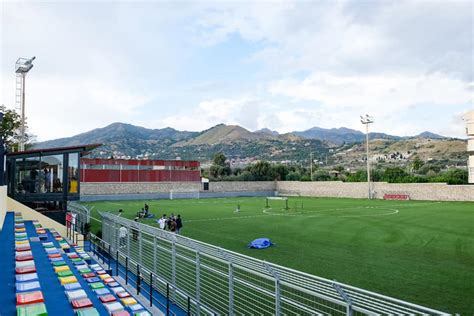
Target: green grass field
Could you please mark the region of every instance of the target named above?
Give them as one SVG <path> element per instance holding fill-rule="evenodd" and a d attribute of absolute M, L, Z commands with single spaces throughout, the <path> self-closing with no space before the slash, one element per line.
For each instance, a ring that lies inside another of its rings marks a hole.
<path fill-rule="evenodd" d="M 234 251 L 323 277 L 451 313 L 470 315 L 474 314 L 474 203 L 464 202 L 395 201 L 324 198 L 310 198 L 290 197 L 288 203 L 291 210 L 285 210 L 285 201 L 271 200 L 269 209 L 265 209 L 265 198 L 233 198 L 186 200 L 124 201 L 83 203 L 89 207 L 94 206 L 92 216 L 97 216 L 97 210 L 117 212 L 120 207 L 124 210 L 124 217 L 133 218 L 146 201 L 155 216 L 172 213 L 181 215 L 183 219 L 183 235 Z M 258 237 L 269 237 L 277 245 L 265 250 L 251 250 L 246 248 L 247 243 Z M 141 220 L 147 224 L 156 225 L 153 220 Z M 241 209 L 239 213 L 234 212 L 238 203 Z M 95 224 L 93 230 L 99 229 L 99 225 Z"/>

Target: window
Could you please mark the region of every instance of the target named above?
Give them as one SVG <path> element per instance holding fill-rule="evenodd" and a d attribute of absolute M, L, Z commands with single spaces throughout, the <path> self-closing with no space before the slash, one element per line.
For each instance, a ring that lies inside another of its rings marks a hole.
<path fill-rule="evenodd" d="M 63 155 L 50 155 L 42 157 L 42 179 L 43 177 L 42 186 L 42 192 L 62 192 L 63 178 Z"/>
<path fill-rule="evenodd" d="M 79 172 L 78 174 L 79 166 L 79 153 L 70 153 L 68 156 L 68 177 L 69 181 L 68 190 L 69 193 L 75 194 L 79 193 Z"/>

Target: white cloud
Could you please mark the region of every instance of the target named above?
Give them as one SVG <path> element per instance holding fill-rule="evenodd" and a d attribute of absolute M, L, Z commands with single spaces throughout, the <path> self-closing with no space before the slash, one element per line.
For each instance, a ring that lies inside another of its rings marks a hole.
<path fill-rule="evenodd" d="M 296 98 L 321 102 L 325 108 L 364 108 L 371 111 L 383 108 L 390 111 L 399 110 L 421 103 L 430 103 L 434 105 L 447 106 L 455 104 L 472 102 L 472 94 L 469 90 L 469 85 L 460 80 L 437 75 L 421 76 L 338 76 L 322 73 L 317 73 L 301 81 L 290 79 L 276 81 L 269 85 L 269 91 L 274 95 L 282 95 Z"/>
<path fill-rule="evenodd" d="M 141 107 L 153 98 L 142 91 L 135 91 L 117 86 L 113 86 L 109 83 L 97 81 L 93 78 L 84 78 L 78 79 L 54 77 L 40 77 L 36 74 L 27 77 L 27 86 L 25 102 L 25 106 L 30 132 L 38 136 L 38 141 L 71 136 L 118 121 L 126 121 L 135 120 Z M 14 79 L 5 74 L 5 78 L 11 79 L 4 82 L 4 91 L 10 92 L 9 104 L 13 104 L 14 94 Z"/>
<path fill-rule="evenodd" d="M 259 113 L 264 106 L 264 102 L 254 98 L 243 97 L 238 99 L 221 99 L 207 100 L 200 102 L 196 108 L 190 112 L 181 112 L 176 115 L 172 115 L 158 121 L 156 124 L 163 126 L 171 126 L 178 129 L 187 130 L 203 130 L 221 123 L 233 125 L 240 125 L 249 129 L 258 129 L 258 123 Z"/>
<path fill-rule="evenodd" d="M 314 101 L 320 111 L 323 120 L 316 121 L 314 125 L 326 127 L 343 126 L 360 129 L 360 125 L 357 119 L 359 115 L 369 113 L 375 116 L 379 124 L 374 125 L 378 130 L 399 135 L 412 135 L 420 132 L 420 128 L 443 132 L 449 131 L 445 127 L 436 125 L 448 113 L 454 114 L 452 108 L 458 109 L 463 108 L 467 110 L 473 104 L 473 95 L 469 88 L 469 84 L 459 79 L 444 77 L 437 74 L 422 76 L 336 76 L 330 74 L 318 73 L 310 76 L 303 80 L 287 79 L 274 82 L 269 85 L 269 92 L 275 96 L 283 96 L 292 98 L 295 102 L 305 100 Z M 431 127 L 421 116 L 410 117 L 408 113 L 414 113 L 425 115 L 425 119 L 432 119 L 435 115 L 439 116 Z M 457 133 L 455 133 L 456 127 L 452 126 L 448 135 L 461 135 L 461 126 L 457 126 Z M 420 108 L 430 107 L 430 113 L 418 113 Z M 446 121 L 445 126 L 453 123 Z"/>

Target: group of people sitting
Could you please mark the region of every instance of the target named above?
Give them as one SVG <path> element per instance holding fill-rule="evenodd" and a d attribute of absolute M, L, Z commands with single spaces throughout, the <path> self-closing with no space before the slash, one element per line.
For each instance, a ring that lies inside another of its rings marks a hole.
<path fill-rule="evenodd" d="M 156 221 L 159 225 L 160 229 L 167 230 L 171 232 L 176 232 L 174 233 L 179 234 L 183 226 L 181 216 L 178 214 L 176 217 L 173 213 L 167 218 L 167 217 L 165 213 L 161 218 Z"/>
<path fill-rule="evenodd" d="M 140 218 L 154 218 L 154 214 L 153 214 L 149 212 L 149 208 L 148 204 L 145 203 L 144 207 L 139 211 L 137 213 L 137 217 Z"/>

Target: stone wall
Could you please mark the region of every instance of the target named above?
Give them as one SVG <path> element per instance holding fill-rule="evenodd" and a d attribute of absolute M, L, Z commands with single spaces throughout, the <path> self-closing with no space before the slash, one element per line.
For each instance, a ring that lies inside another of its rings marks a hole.
<path fill-rule="evenodd" d="M 149 198 L 168 198 L 171 190 L 179 192 L 195 192 L 201 189 L 201 197 L 210 197 L 221 196 L 217 193 L 225 193 L 231 196 L 271 195 L 276 190 L 279 194 L 290 195 L 326 197 L 367 198 L 367 183 L 346 183 L 338 181 L 314 182 L 281 181 L 277 182 L 269 181 L 261 182 L 210 182 L 208 191 L 202 191 L 201 183 L 192 182 L 146 183 L 81 183 L 81 194 L 84 198 L 97 196 L 120 198 L 135 195 L 136 199 L 141 196 Z M 385 193 L 397 193 L 408 194 L 414 200 L 464 201 L 474 201 L 474 185 L 450 185 L 438 183 L 391 184 L 382 182 L 374 183 L 375 197 L 381 199 Z"/>
<path fill-rule="evenodd" d="M 421 183 L 399 184 L 393 184 L 382 182 L 374 183 L 375 197 L 382 200 L 384 193 L 397 193 L 408 194 L 412 200 L 459 201 L 474 201 L 474 185 L 449 185 L 441 183 Z M 318 182 L 281 181 L 277 183 L 277 190 L 279 194 L 288 195 L 294 195 L 324 197 L 367 198 L 368 194 L 367 183 L 346 183 L 338 181 Z"/>
<path fill-rule="evenodd" d="M 236 192 L 249 191 L 253 192 L 266 191 L 275 191 L 276 185 L 274 181 L 231 181 L 227 182 L 209 182 L 209 192 Z"/>

